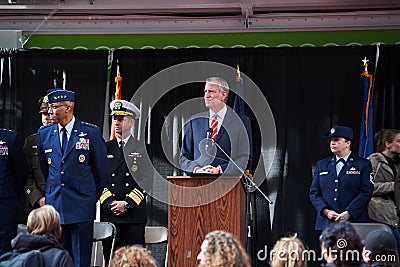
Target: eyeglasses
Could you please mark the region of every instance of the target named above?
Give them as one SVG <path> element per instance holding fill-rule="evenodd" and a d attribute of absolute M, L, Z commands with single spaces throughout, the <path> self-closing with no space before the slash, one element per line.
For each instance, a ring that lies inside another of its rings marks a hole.
<path fill-rule="evenodd" d="M 50 105 L 48 106 L 48 110 L 53 109 L 57 109 L 62 106 L 67 106 L 63 104 L 59 105 Z"/>

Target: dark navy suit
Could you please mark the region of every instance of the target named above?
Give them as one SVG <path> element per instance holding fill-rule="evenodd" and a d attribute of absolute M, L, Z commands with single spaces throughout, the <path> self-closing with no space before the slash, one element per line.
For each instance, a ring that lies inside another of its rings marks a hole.
<path fill-rule="evenodd" d="M 207 135 L 206 131 L 210 128 L 209 123 L 209 110 L 192 116 L 186 126 L 184 138 L 181 149 L 180 164 L 182 170 L 187 174 L 191 174 L 195 167 L 201 167 L 209 164 L 215 167 L 221 166 L 223 173 L 228 174 L 240 174 L 240 172 L 229 160 L 219 148 L 216 151 L 215 157 L 209 157 L 212 152 L 208 153 L 205 149 L 208 141 L 206 139 Z M 247 117 L 241 117 L 228 108 L 221 126 L 216 138 L 216 141 L 222 148 L 235 162 L 240 168 L 245 169 L 248 164 L 251 160 L 252 154 L 251 145 L 249 135 L 251 138 L 251 128 L 247 124 L 249 121 Z M 243 121 L 247 122 L 245 125 Z"/>
<path fill-rule="evenodd" d="M 339 175 L 336 174 L 336 158 L 334 155 L 321 160 L 317 162 L 310 190 L 310 199 L 317 211 L 317 215 L 315 227 L 316 230 L 323 230 L 331 221 L 322 212 L 325 207 L 340 213 L 347 211 L 351 214 L 350 222 L 369 222 L 367 206 L 372 196 L 373 190 L 373 185 L 371 181 L 370 176 L 372 169 L 370 161 L 359 157 L 351 151 L 347 161 L 340 171 Z"/>
<path fill-rule="evenodd" d="M 100 196 L 106 182 L 108 174 L 108 166 L 105 142 L 98 127 L 75 119 L 75 122 L 64 155 L 62 155 L 59 137 L 58 124 L 44 126 L 39 129 L 38 136 L 38 149 L 39 163 L 44 176 L 47 180 L 45 194 L 47 204 L 53 205 L 60 214 L 61 223 L 63 227 L 61 242 L 72 254 L 75 266 L 89 266 L 91 253 L 93 224 L 95 217 L 97 200 Z M 71 231 L 72 240 L 67 241 L 63 240 L 65 231 Z M 71 242 L 71 244 L 65 244 L 65 242 Z"/>
<path fill-rule="evenodd" d="M 18 204 L 20 196 L 23 194 L 25 185 L 28 177 L 28 167 L 23 149 L 23 145 L 17 132 L 6 129 L 0 129 L 0 255 L 7 251 L 11 250 L 10 240 L 17 235 L 18 211 Z"/>

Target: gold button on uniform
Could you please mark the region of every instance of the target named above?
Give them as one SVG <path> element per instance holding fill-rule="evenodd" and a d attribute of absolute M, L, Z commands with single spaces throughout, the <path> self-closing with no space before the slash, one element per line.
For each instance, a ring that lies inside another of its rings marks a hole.
<path fill-rule="evenodd" d="M 115 175 L 115 173 L 112 173 L 111 176 L 114 177 Z"/>
<path fill-rule="evenodd" d="M 127 173 L 124 175 L 128 176 L 131 174 Z"/>
<path fill-rule="evenodd" d="M 112 183 L 111 186 L 114 187 L 115 185 L 115 183 Z"/>
<path fill-rule="evenodd" d="M 130 186 L 129 185 L 129 183 L 126 183 L 126 187 Z"/>

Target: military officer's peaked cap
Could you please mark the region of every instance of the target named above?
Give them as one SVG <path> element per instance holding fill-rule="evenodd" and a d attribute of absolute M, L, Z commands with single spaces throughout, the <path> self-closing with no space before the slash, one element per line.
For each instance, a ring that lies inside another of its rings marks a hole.
<path fill-rule="evenodd" d="M 111 114 L 109 115 L 114 116 L 132 116 L 137 119 L 138 118 L 139 118 L 141 114 L 139 109 L 132 103 L 124 100 L 115 100 L 110 103 Z"/>
<path fill-rule="evenodd" d="M 330 131 L 324 134 L 324 137 L 329 137 L 327 138 L 336 137 L 342 137 L 346 139 L 353 139 L 353 131 L 351 128 L 343 126 L 333 126 L 330 130 Z"/>
<path fill-rule="evenodd" d="M 49 104 L 59 102 L 63 102 L 67 101 L 71 102 L 75 102 L 75 92 L 62 89 L 58 88 L 54 88 L 56 89 L 52 89 L 48 90 L 48 98 Z"/>
<path fill-rule="evenodd" d="M 39 112 L 41 114 L 47 114 L 48 112 L 48 96 L 46 95 L 47 96 L 43 96 L 38 100 Z"/>

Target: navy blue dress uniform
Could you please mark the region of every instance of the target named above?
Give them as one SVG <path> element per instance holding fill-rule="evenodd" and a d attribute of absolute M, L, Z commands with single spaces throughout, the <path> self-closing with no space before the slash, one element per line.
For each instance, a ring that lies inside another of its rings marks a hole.
<path fill-rule="evenodd" d="M 18 133 L 8 129 L 0 129 L 0 255 L 7 251 L 11 251 L 11 245 L 10 241 L 17 235 L 18 213 L 18 206 L 19 200 L 24 191 L 24 187 L 28 177 L 28 167 L 23 149 L 23 146 Z"/>
<path fill-rule="evenodd" d="M 140 185 L 146 184 L 145 189 L 152 182 L 153 172 L 152 164 L 148 161 L 147 152 L 144 144 L 136 140 L 133 136 L 129 135 L 129 137 L 125 138 L 126 142 L 122 148 L 117 138 L 107 142 L 107 155 L 110 167 L 110 174 L 108 178 L 107 184 L 100 198 L 101 210 L 100 217 L 102 221 L 111 222 L 115 224 L 117 228 L 117 237 L 115 247 L 131 245 L 144 245 L 144 231 L 147 220 L 146 203 L 146 192 Z M 110 107 L 112 109 L 111 116 L 130 116 L 137 119 L 140 115 L 140 110 L 130 102 L 123 100 L 116 100 L 111 102 Z M 119 201 L 125 201 L 127 205 L 126 213 L 119 215 L 114 214 L 111 210 L 110 205 L 114 200 Z M 105 258 L 107 263 L 111 249 L 111 240 L 103 242 L 103 249 L 105 253 Z"/>
<path fill-rule="evenodd" d="M 373 190 L 373 184 L 371 180 L 372 167 L 370 162 L 363 158 L 358 157 L 355 153 L 351 152 L 339 173 L 336 172 L 336 156 L 332 155 L 317 162 L 310 190 L 310 199 L 317 212 L 315 230 L 323 230 L 331 221 L 322 213 L 325 208 L 341 213 L 345 211 L 349 212 L 351 216 L 349 220 L 352 222 L 369 222 L 367 206 L 372 196 Z M 336 135 L 332 134 L 325 135 L 328 137 L 338 136 L 346 138 L 348 134 L 337 131 Z"/>
<path fill-rule="evenodd" d="M 46 179 L 46 188 L 45 192 L 46 204 L 52 205 L 59 213 L 63 229 L 60 241 L 70 253 L 76 266 L 82 266 L 86 267 L 90 265 L 93 230 L 93 223 L 96 213 L 96 203 L 105 185 L 108 173 L 107 153 L 105 143 L 100 131 L 99 127 L 79 120 L 74 117 L 75 121 L 64 153 L 61 152 L 59 124 L 52 124 L 41 127 L 38 132 L 38 151 L 39 163 L 43 174 Z M 49 104 L 68 101 L 74 103 L 74 92 L 63 90 L 53 90 L 48 94 Z"/>
<path fill-rule="evenodd" d="M 113 222 L 117 228 L 117 237 L 115 247 L 138 244 L 139 245 L 145 245 L 144 234 L 145 225 L 147 220 L 146 203 L 146 191 L 140 186 L 144 184 L 146 189 L 151 184 L 153 176 L 153 169 L 151 164 L 148 160 L 146 148 L 141 142 L 135 140 L 133 136 L 129 136 L 122 149 L 117 138 L 106 142 L 110 171 L 106 186 L 100 198 L 101 208 L 101 221 Z M 138 118 L 140 116 L 140 112 L 134 105 L 129 102 L 123 100 L 111 102 L 110 106 L 112 110 L 111 116 L 130 116 Z M 126 213 L 119 215 L 114 214 L 111 210 L 110 205 L 113 200 L 120 201 L 124 201 L 128 204 Z M 111 250 L 111 242 L 103 242 L 103 248 L 107 258 Z"/>

